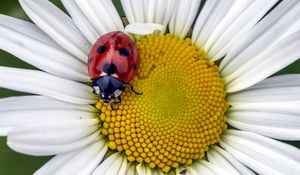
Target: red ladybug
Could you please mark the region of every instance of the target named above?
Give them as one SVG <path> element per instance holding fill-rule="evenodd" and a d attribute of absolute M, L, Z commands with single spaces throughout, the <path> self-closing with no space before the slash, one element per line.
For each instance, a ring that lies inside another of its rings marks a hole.
<path fill-rule="evenodd" d="M 137 94 L 141 94 L 135 91 L 134 91 L 132 85 L 128 83 L 135 77 L 140 64 L 140 60 L 137 48 L 133 40 L 123 32 L 118 31 L 112 32 L 102 35 L 93 46 L 91 51 L 89 55 L 88 65 L 88 69 L 93 85 L 94 93 L 100 96 L 100 98 L 103 102 L 112 104 L 121 103 L 121 96 L 127 86 Z"/>

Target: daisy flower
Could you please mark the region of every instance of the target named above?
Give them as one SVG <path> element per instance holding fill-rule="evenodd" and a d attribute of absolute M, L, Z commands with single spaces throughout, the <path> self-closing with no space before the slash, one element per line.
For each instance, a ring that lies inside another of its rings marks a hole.
<path fill-rule="evenodd" d="M 66 14 L 47 0 L 20 0 L 20 4 L 34 24 L 4 15 L 0 15 L 0 48 L 41 70 L 32 70 L 6 67 L 0 66 L 0 87 L 37 95 L 4 98 L 0 100 L 0 136 L 7 136 L 7 143 L 10 148 L 21 153 L 38 156 L 55 156 L 34 174 L 41 175 L 48 174 L 147 175 L 176 174 L 180 175 L 221 174 L 280 174 L 291 175 L 300 173 L 300 153 L 299 149 L 278 140 L 300 140 L 300 75 L 295 74 L 291 75 L 270 76 L 300 58 L 300 2 L 296 0 L 208 0 L 204 2 L 197 0 L 120 0 L 129 24 L 123 23 L 111 0 L 61 0 L 69 14 Z M 130 84 L 144 93 L 138 96 L 126 89 L 117 108 L 113 109 L 94 95 L 87 69 L 88 54 L 99 37 L 111 31 L 122 31 L 134 37 L 140 58 L 140 67 L 135 78 Z"/>

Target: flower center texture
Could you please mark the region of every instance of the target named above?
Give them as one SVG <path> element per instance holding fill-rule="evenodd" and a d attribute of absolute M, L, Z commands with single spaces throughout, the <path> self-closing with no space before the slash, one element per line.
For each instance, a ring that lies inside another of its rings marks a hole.
<path fill-rule="evenodd" d="M 205 52 L 192 44 L 190 39 L 181 40 L 169 34 L 162 36 L 146 36 L 136 43 L 140 54 L 140 66 L 136 78 L 131 82 L 135 90 L 142 92 L 142 95 L 136 95 L 127 89 L 122 96 L 122 102 L 118 104 L 116 110 L 111 109 L 110 106 L 99 101 L 96 105 L 100 112 L 101 126 L 101 133 L 108 137 L 108 145 L 110 149 L 122 152 L 126 155 L 128 161 L 133 162 L 146 163 L 150 168 L 159 167 L 163 172 L 167 172 L 181 165 L 191 165 L 193 160 L 203 158 L 210 145 L 214 144 L 219 142 L 221 133 L 227 128 L 225 115 L 228 105 L 225 99 L 224 83 L 218 72 L 218 68 L 213 61 L 208 60 Z"/>

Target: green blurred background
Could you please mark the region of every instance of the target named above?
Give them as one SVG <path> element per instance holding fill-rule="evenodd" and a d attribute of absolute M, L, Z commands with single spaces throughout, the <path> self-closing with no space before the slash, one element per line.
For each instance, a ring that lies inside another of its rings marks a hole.
<path fill-rule="evenodd" d="M 31 174 L 40 167 L 51 158 L 49 157 L 36 157 L 28 156 L 21 154 L 19 154 L 11 150 L 7 147 L 5 138 L 0 136 L 0 175 L 29 175 Z M 26 15 L 21 8 L 17 0 L 0 0 L 0 13 L 3 14 L 30 21 Z M 36 69 L 36 68 L 1 50 L 0 51 L 0 66 L 5 66 L 22 68 L 31 69 Z M 276 74 L 296 73 L 300 73 L 300 60 L 281 71 Z M 12 96 L 23 95 L 23 93 L 12 91 L 6 89 L 0 88 L 0 98 Z M 119 0 L 113 0 L 119 11 L 122 17 L 124 13 L 121 8 Z M 65 11 L 60 1 L 58 0 L 50 0 L 55 4 Z M 300 142 L 288 142 L 291 144 L 300 147 Z"/>

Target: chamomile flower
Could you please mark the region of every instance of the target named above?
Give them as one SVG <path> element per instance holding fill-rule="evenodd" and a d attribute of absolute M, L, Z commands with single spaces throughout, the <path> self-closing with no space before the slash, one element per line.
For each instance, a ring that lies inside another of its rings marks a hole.
<path fill-rule="evenodd" d="M 300 58 L 300 2 L 296 0 L 279 1 L 273 0 L 208 0 L 204 2 L 197 0 L 121 0 L 128 24 L 124 24 L 112 2 L 108 0 L 61 0 L 69 15 L 66 14 L 47 0 L 20 0 L 20 4 L 34 24 L 4 15 L 0 15 L 0 48 L 31 64 L 41 70 L 30 70 L 0 66 L 0 87 L 35 94 L 26 96 L 0 99 L 0 136 L 7 136 L 7 143 L 10 148 L 21 153 L 38 156 L 55 155 L 52 159 L 39 169 L 34 174 L 80 174 L 111 175 L 213 174 L 300 174 L 300 149 L 277 140 L 300 140 L 300 113 L 299 109 L 300 75 L 295 74 L 291 75 L 270 76 Z M 144 94 L 138 96 L 126 89 L 117 108 L 113 109 L 94 95 L 87 69 L 88 55 L 92 47 L 99 37 L 111 31 L 123 31 L 134 37 L 140 58 L 140 65 L 137 75 L 131 84 Z"/>

